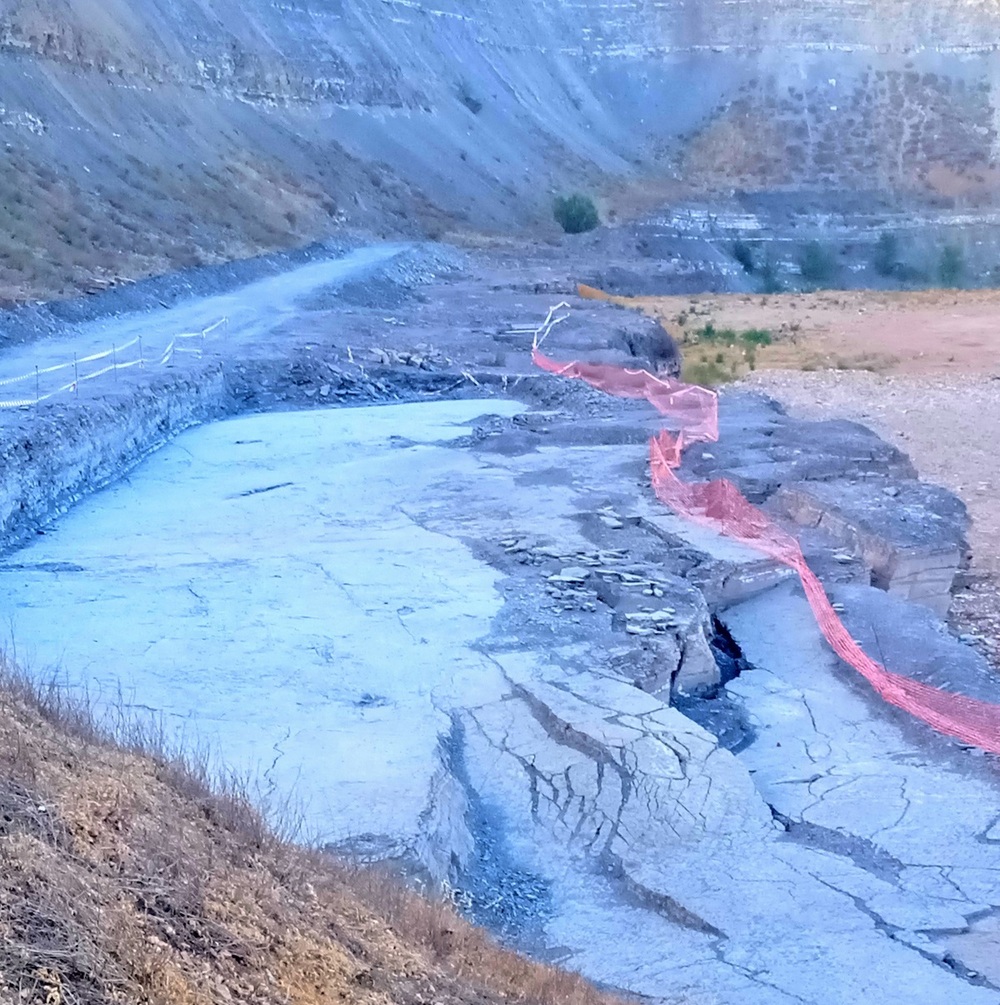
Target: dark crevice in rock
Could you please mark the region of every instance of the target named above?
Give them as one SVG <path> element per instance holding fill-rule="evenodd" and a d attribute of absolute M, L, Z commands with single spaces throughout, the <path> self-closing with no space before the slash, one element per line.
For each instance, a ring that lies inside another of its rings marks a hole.
<path fill-rule="evenodd" d="M 752 668 L 744 656 L 741 647 L 718 616 L 712 615 L 713 637 L 709 640 L 713 656 L 720 671 L 720 687 L 724 687 L 729 682 L 737 678 L 745 671 Z"/>
<path fill-rule="evenodd" d="M 676 899 L 658 891 L 653 890 L 638 883 L 627 874 L 618 856 L 606 851 L 601 856 L 606 873 L 617 883 L 626 903 L 654 912 L 681 927 L 723 940 L 728 939 L 727 935 L 707 921 L 688 909 Z"/>
<path fill-rule="evenodd" d="M 897 882 L 905 865 L 883 849 L 864 838 L 787 816 L 769 804 L 772 815 L 785 829 L 786 839 L 810 848 L 823 850 L 849 859 L 860 868 L 888 882 Z"/>
<path fill-rule="evenodd" d="M 712 615 L 713 634 L 709 640 L 710 649 L 720 672 L 720 684 L 696 695 L 676 694 L 672 703 L 684 714 L 717 737 L 721 746 L 737 754 L 751 745 L 756 738 L 756 732 L 747 719 L 741 703 L 726 691 L 725 685 L 751 668 L 738 643 L 717 615 Z"/>
<path fill-rule="evenodd" d="M 443 740 L 446 765 L 463 790 L 467 803 L 466 824 L 473 838 L 473 852 L 464 863 L 452 861 L 457 886 L 455 903 L 473 922 L 489 929 L 507 944 L 522 949 L 536 948 L 541 940 L 544 923 L 550 913 L 548 885 L 542 878 L 516 867 L 507 845 L 502 811 L 482 799 L 470 780 L 465 761 L 465 727 L 457 716 L 453 716 L 451 730 Z"/>

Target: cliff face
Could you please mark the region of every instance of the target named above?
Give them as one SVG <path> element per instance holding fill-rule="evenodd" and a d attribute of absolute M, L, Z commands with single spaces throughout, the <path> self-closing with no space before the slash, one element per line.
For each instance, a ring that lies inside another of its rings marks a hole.
<path fill-rule="evenodd" d="M 63 267 L 70 286 L 107 274 L 147 271 L 295 243 L 347 223 L 385 228 L 506 227 L 544 219 L 553 189 L 670 176 L 689 189 L 806 187 L 937 192 L 952 197 L 990 199 L 1000 183 L 996 170 L 1000 0 L 814 0 L 243 0 L 9 0 L 0 11 L 0 134 L 6 144 L 0 190 L 7 211 L 0 284 L 11 288 L 31 249 L 49 248 L 51 282 Z"/>

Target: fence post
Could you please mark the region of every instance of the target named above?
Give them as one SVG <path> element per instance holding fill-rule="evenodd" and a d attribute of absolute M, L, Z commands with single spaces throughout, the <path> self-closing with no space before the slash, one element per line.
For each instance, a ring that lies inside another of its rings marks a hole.
<path fill-rule="evenodd" d="M 36 364 L 35 369 L 35 373 L 36 379 L 35 383 L 36 387 L 36 405 L 40 399 L 39 376 L 39 368 Z"/>
<path fill-rule="evenodd" d="M 76 396 L 79 397 L 79 383 L 78 368 L 77 353 L 74 351 L 74 387 Z"/>
<path fill-rule="evenodd" d="M 141 335 L 138 340 L 139 354 L 139 360 L 140 370 L 144 369 L 144 361 L 142 340 Z"/>

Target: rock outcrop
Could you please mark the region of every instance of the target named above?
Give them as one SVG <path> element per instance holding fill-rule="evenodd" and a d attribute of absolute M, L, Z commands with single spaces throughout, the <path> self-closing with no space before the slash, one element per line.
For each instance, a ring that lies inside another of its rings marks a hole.
<path fill-rule="evenodd" d="M 107 0 L 98 12 L 83 0 L 17 0 L 0 11 L 0 135 L 6 146 L 0 188 L 12 230 L 0 280 L 9 297 L 61 281 L 66 288 L 102 284 L 116 274 L 150 272 L 297 243 L 351 223 L 391 231 L 514 226 L 548 221 L 552 193 L 571 186 L 640 188 L 640 203 L 657 205 L 636 183 L 669 178 L 672 191 L 796 188 L 937 194 L 966 201 L 992 198 L 997 189 L 996 88 L 1000 26 L 995 2 L 862 0 L 853 4 L 755 0 L 628 0 L 622 3 L 503 0 L 366 0 L 227 3 Z M 51 269 L 29 257 L 69 245 Z"/>

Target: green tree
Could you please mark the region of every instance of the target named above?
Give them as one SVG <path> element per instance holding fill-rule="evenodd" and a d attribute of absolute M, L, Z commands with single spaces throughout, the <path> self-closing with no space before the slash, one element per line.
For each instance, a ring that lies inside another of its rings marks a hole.
<path fill-rule="evenodd" d="M 565 197 L 558 197 L 555 201 L 553 209 L 554 217 L 567 234 L 578 234 L 595 229 L 600 223 L 599 215 L 593 199 L 586 195 L 576 193 Z"/>
<path fill-rule="evenodd" d="M 827 283 L 831 279 L 835 269 L 835 264 L 831 255 L 818 241 L 812 241 L 806 245 L 799 259 L 800 272 L 804 280 L 815 285 Z"/>
<path fill-rule="evenodd" d="M 899 265 L 898 242 L 896 235 L 889 232 L 882 232 L 877 241 L 873 258 L 873 265 L 877 274 L 884 277 L 888 277 L 895 274 Z"/>
<path fill-rule="evenodd" d="M 943 287 L 954 288 L 960 286 L 965 272 L 965 262 L 961 249 L 954 245 L 946 245 L 941 252 L 938 265 L 938 277 Z"/>
<path fill-rule="evenodd" d="M 742 267 L 745 273 L 749 274 L 753 274 L 756 267 L 754 257 L 753 248 L 747 243 L 740 239 L 734 243 L 732 251 L 733 257 Z"/>

